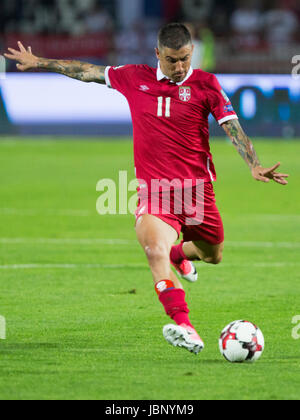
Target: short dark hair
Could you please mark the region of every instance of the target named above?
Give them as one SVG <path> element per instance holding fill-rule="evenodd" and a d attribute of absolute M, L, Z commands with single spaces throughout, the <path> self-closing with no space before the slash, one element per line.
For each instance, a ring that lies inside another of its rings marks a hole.
<path fill-rule="evenodd" d="M 160 29 L 158 37 L 158 47 L 161 48 L 165 47 L 173 49 L 177 51 L 188 44 L 192 44 L 192 38 L 191 34 L 185 25 L 180 23 L 170 23 L 165 25 Z"/>

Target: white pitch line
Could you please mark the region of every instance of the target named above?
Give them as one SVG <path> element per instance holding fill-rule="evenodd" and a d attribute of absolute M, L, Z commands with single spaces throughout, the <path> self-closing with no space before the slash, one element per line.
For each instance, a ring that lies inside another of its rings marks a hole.
<path fill-rule="evenodd" d="M 73 209 L 36 209 L 0 208 L 0 215 L 6 215 L 11 216 L 15 215 L 20 216 L 31 216 L 44 215 L 53 216 L 86 217 L 97 216 L 97 212 L 92 210 L 82 209 L 83 210 Z M 245 218 L 248 220 L 276 222 L 295 222 L 300 221 L 300 214 L 248 214 L 240 218 L 241 221 Z M 224 214 L 224 218 L 230 216 Z"/>
<path fill-rule="evenodd" d="M 242 247 L 247 248 L 299 248 L 300 246 L 300 242 L 272 242 L 246 241 L 228 241 L 224 243 L 226 247 L 238 248 Z"/>
<path fill-rule="evenodd" d="M 137 240 L 114 239 L 94 238 L 89 239 L 83 238 L 73 238 L 75 239 L 69 238 L 0 238 L 0 244 L 6 244 L 4 245 L 15 244 L 31 244 L 36 245 L 34 244 L 65 245 L 125 245 L 138 245 Z"/>
<path fill-rule="evenodd" d="M 113 270 L 126 268 L 135 269 L 135 268 L 142 269 L 148 268 L 148 266 L 144 264 L 14 264 L 12 265 L 0 265 L 0 270 L 16 270 L 39 269 L 83 269 L 81 268 L 88 269 L 113 269 Z"/>
<path fill-rule="evenodd" d="M 290 221 L 299 221 L 300 219 L 300 215 L 298 214 L 272 214 L 257 214 L 259 215 L 252 214 L 254 215 L 249 214 L 248 216 L 247 214 L 247 219 L 258 220 L 262 221 L 261 220 L 265 221 L 266 220 L 276 222 L 281 221 L 279 222 Z"/>
<path fill-rule="evenodd" d="M 0 270 L 23 270 L 46 269 L 62 269 L 66 270 L 75 269 L 109 269 L 113 270 L 124 269 L 150 269 L 146 264 L 137 264 L 134 263 L 130 264 L 20 264 L 4 265 L 0 265 Z M 223 263 L 217 266 L 206 264 L 205 265 L 201 264 L 201 269 L 204 267 L 216 269 L 233 268 L 276 268 L 299 267 L 300 263 L 296 262 L 292 263 L 283 262 L 269 263 L 256 263 Z M 200 266 L 198 263 L 197 266 Z"/>
<path fill-rule="evenodd" d="M 34 216 L 43 215 L 52 216 L 85 217 L 89 217 L 95 215 L 97 215 L 96 211 L 94 212 L 87 210 L 65 209 L 24 209 L 4 208 L 0 208 L 0 215 L 17 216 Z"/>
<path fill-rule="evenodd" d="M 0 238 L 0 244 L 6 245 L 15 244 L 15 245 L 22 244 L 27 244 L 38 245 L 42 244 L 55 245 L 113 245 L 126 246 L 130 245 L 135 246 L 139 246 L 138 241 L 136 240 L 129 240 L 117 238 L 113 239 L 95 238 Z M 300 248 L 300 242 L 281 242 L 237 241 L 225 241 L 225 247 L 232 248 Z"/>
<path fill-rule="evenodd" d="M 220 263 L 222 264 L 215 266 L 216 265 L 206 264 L 205 265 L 206 268 L 220 269 L 225 268 L 236 268 L 243 269 L 241 268 L 251 269 L 255 268 L 259 269 L 268 268 L 285 268 L 283 269 L 289 268 L 298 267 L 300 266 L 300 262 L 277 262 L 271 263 L 257 262 L 254 262 L 250 263 Z M 203 269 L 203 264 L 201 268 L 200 268 L 199 263 L 196 263 L 196 265 L 199 269 Z"/>

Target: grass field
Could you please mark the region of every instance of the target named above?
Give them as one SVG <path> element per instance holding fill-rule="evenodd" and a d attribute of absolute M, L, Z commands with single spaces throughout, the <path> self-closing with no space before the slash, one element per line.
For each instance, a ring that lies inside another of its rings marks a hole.
<path fill-rule="evenodd" d="M 0 277 L 1 281 L 0 314 L 6 317 L 8 339 L 0 341 L 0 399 L 134 399 L 138 400 L 267 399 L 300 399 L 300 340 L 292 339 L 292 318 L 300 313 L 300 238 L 300 141 L 256 141 L 256 148 L 264 164 L 270 166 L 281 160 L 283 171 L 291 174 L 289 186 L 267 185 L 253 181 L 244 163 L 230 144 L 223 141 L 213 141 L 212 146 L 219 178 L 215 186 L 218 204 L 224 219 L 227 240 L 223 264 L 218 267 L 199 264 L 200 280 L 198 284 L 186 284 L 186 290 L 191 311 L 191 318 L 206 342 L 206 350 L 198 357 L 167 345 L 162 336 L 162 327 L 169 322 L 155 294 L 145 258 L 135 239 L 133 216 L 99 216 L 96 212 L 96 182 L 103 178 L 118 179 L 118 170 L 126 170 L 134 178 L 131 141 L 65 141 L 61 139 L 44 141 L 18 141 L 14 139 L 3 139 L 0 143 Z M 222 358 L 218 349 L 218 340 L 221 330 L 230 322 L 237 319 L 248 319 L 258 324 L 265 335 L 266 347 L 263 357 L 256 364 L 231 365 Z"/>

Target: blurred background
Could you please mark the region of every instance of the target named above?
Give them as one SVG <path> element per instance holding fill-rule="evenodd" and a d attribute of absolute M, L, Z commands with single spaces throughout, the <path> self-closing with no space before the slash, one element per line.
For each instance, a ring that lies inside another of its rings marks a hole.
<path fill-rule="evenodd" d="M 69 59 L 78 59 L 104 65 L 140 64 L 157 65 L 154 52 L 158 28 L 166 22 L 177 21 L 186 23 L 192 32 L 196 49 L 192 66 L 217 74 L 224 88 L 232 100 L 236 109 L 251 135 L 294 137 L 300 134 L 299 112 L 300 108 L 300 80 L 291 76 L 293 66 L 292 59 L 300 53 L 300 0 L 45 0 L 2 0 L 0 6 L 0 52 L 5 51 L 8 46 L 15 47 L 18 40 L 32 47 L 34 54 L 48 58 Z M 110 135 L 131 134 L 130 116 L 126 101 L 118 93 L 109 91 L 104 87 L 91 87 L 59 76 L 42 74 L 28 75 L 15 74 L 15 62 L 6 62 L 7 75 L 1 77 L 0 118 L 0 133 L 41 134 L 73 134 Z M 213 134 L 221 134 L 215 123 L 211 120 Z"/>

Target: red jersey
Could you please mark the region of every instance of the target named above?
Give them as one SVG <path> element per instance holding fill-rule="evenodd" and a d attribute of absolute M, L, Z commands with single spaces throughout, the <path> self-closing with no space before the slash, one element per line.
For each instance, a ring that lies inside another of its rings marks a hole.
<path fill-rule="evenodd" d="M 137 178 L 146 182 L 150 189 L 151 180 L 180 180 L 183 186 L 184 180 L 192 180 L 196 184 L 199 179 L 206 182 L 216 181 L 216 175 L 209 144 L 209 124 L 208 119 L 211 112 L 220 125 L 229 120 L 238 118 L 228 98 L 214 75 L 200 70 L 195 70 L 191 68 L 185 80 L 180 83 L 174 83 L 164 76 L 160 68 L 155 69 L 145 65 L 129 65 L 121 67 L 106 67 L 106 82 L 107 86 L 117 90 L 125 96 L 129 104 L 133 121 L 134 139 L 134 153 Z"/>

